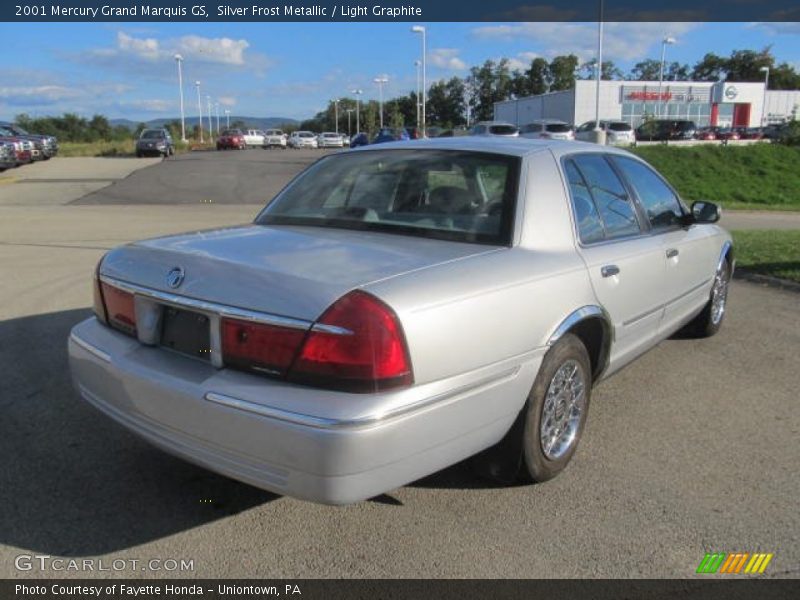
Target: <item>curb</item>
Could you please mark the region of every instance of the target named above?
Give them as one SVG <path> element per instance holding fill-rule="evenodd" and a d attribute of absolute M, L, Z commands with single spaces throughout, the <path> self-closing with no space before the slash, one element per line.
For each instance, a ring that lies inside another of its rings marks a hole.
<path fill-rule="evenodd" d="M 763 285 L 774 288 L 800 293 L 800 283 L 795 282 L 771 276 L 751 272 L 739 267 L 735 270 L 734 279 L 744 280 L 749 282 Z"/>

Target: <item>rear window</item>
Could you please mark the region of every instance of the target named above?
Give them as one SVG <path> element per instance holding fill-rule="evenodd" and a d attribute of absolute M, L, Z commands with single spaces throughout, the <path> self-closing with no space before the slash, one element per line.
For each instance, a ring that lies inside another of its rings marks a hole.
<path fill-rule="evenodd" d="M 512 135 L 518 132 L 518 130 L 515 126 L 507 125 L 491 125 L 490 128 L 490 133 L 497 135 Z"/>
<path fill-rule="evenodd" d="M 222 132 L 222 136 L 227 136 L 242 135 L 242 134 L 241 130 L 237 129 L 227 129 Z"/>
<path fill-rule="evenodd" d="M 571 131 L 571 127 L 567 124 L 554 123 L 550 123 L 546 125 L 546 131 L 553 133 L 565 133 Z"/>
<path fill-rule="evenodd" d="M 382 150 L 341 154 L 325 158 L 314 164 L 289 185 L 256 219 L 256 223 L 264 225 L 300 225 L 376 231 L 457 241 L 504 245 L 510 245 L 514 207 L 516 202 L 520 166 L 518 158 L 490 153 L 447 150 Z"/>
<path fill-rule="evenodd" d="M 617 122 L 609 123 L 608 128 L 609 130 L 622 132 L 631 131 L 632 127 L 626 123 Z"/>

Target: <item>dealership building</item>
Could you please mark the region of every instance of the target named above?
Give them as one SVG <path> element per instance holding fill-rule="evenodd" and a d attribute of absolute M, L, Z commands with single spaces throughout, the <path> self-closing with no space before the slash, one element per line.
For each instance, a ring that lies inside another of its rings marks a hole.
<path fill-rule="evenodd" d="M 636 81 L 602 80 L 600 84 L 600 118 L 604 120 L 623 120 L 635 127 L 641 124 L 646 114 L 668 118 L 692 120 L 699 126 L 719 126 L 756 127 L 772 123 L 780 123 L 800 116 L 800 91 L 781 91 L 765 90 L 764 82 L 697 82 L 691 81 L 671 82 Z M 595 118 L 596 80 L 578 80 L 573 89 L 494 103 L 494 119 L 522 126 L 538 119 L 558 119 L 577 126 Z"/>

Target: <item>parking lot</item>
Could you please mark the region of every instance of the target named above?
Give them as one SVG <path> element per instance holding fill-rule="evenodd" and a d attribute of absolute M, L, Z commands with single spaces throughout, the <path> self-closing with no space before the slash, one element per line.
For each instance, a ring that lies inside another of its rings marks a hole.
<path fill-rule="evenodd" d="M 102 167 L 57 158 L 42 166 L 36 182 L 10 181 L 0 187 L 0 355 L 4 376 L 0 381 L 0 507 L 0 577 L 87 576 L 79 572 L 17 571 L 13 558 L 23 553 L 85 558 L 194 560 L 194 572 L 94 573 L 88 576 L 303 577 L 692 577 L 705 552 L 774 552 L 766 577 L 800 576 L 800 495 L 797 390 L 800 307 L 798 294 L 734 281 L 725 325 L 719 335 L 707 340 L 670 339 L 598 387 L 593 397 L 587 431 L 574 461 L 562 476 L 544 485 L 503 487 L 480 480 L 463 463 L 367 502 L 336 509 L 283 498 L 216 475 L 159 452 L 91 408 L 72 391 L 66 357 L 66 340 L 71 326 L 90 315 L 92 271 L 105 250 L 133 239 L 249 221 L 270 197 L 323 151 L 253 150 L 241 152 L 201 152 L 102 170 L 105 181 L 82 195 L 75 187 Z M 48 198 L 30 191 L 48 185 Z M 735 215 L 745 225 L 759 216 Z"/>

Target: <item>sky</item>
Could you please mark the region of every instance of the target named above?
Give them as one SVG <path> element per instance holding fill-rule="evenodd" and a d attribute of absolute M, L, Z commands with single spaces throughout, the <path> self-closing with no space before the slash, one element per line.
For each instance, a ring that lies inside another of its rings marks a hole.
<path fill-rule="evenodd" d="M 417 85 L 414 61 L 420 58 L 421 36 L 410 32 L 411 23 L 119 23 L 22 23 L 3 28 L 4 47 L 15 49 L 13 60 L 6 60 L 0 70 L 0 119 L 11 119 L 22 111 L 36 117 L 72 112 L 88 118 L 95 114 L 138 121 L 156 118 L 173 118 L 180 115 L 175 52 L 182 54 L 187 117 L 197 115 L 197 99 L 194 80 L 200 80 L 205 114 L 206 95 L 236 116 L 308 118 L 324 108 L 330 99 L 350 95 L 349 91 L 360 87 L 364 99 L 379 97 L 374 77 L 387 75 L 384 98 L 407 93 Z M 592 59 L 596 51 L 596 23 L 433 23 L 428 24 L 428 82 L 467 74 L 469 67 L 490 59 L 509 58 L 515 67 L 527 67 L 533 57 L 575 53 L 584 61 Z M 725 56 L 735 49 L 760 49 L 770 44 L 778 62 L 788 62 L 800 70 L 800 23 L 605 23 L 604 60 L 612 60 L 625 72 L 643 58 L 660 58 L 661 39 L 668 34 L 678 41 L 667 49 L 667 60 L 693 64 L 709 51 Z"/>

